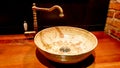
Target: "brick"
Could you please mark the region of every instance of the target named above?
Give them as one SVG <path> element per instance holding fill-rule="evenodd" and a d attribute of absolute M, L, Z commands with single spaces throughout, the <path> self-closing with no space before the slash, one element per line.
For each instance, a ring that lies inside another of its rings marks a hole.
<path fill-rule="evenodd" d="M 116 19 L 115 18 L 111 24 L 110 22 L 111 25 L 119 29 L 120 29 L 120 20 Z"/>
<path fill-rule="evenodd" d="M 120 19 L 120 11 L 117 11 L 115 14 L 115 18 Z"/>
<path fill-rule="evenodd" d="M 120 10 L 120 3 L 110 3 L 109 5 L 109 9 L 111 9 Z"/>
<path fill-rule="evenodd" d="M 114 12 L 115 14 L 115 10 L 108 10 L 107 16 L 113 18 Z"/>

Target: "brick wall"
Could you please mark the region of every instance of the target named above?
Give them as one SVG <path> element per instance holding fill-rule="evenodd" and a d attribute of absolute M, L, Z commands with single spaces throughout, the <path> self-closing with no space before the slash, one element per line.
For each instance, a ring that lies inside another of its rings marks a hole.
<path fill-rule="evenodd" d="M 120 40 L 120 0 L 110 0 L 108 12 L 106 21 L 105 32 L 109 35 L 116 39 Z"/>

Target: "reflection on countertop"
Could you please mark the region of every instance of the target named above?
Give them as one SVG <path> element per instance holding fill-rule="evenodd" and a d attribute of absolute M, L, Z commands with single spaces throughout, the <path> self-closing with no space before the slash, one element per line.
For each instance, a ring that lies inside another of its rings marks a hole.
<path fill-rule="evenodd" d="M 34 43 L 33 39 L 27 39 L 25 35 L 24 34 L 4 35 L 0 35 L 0 68 L 62 68 L 66 67 L 73 68 L 77 67 L 82 68 L 87 68 L 85 67 L 92 68 L 112 68 L 114 67 L 119 68 L 120 66 L 120 41 L 119 41 L 115 39 L 114 39 L 105 33 L 103 32 L 105 31 L 94 31 L 96 32 L 91 32 L 97 37 L 98 41 L 98 45 L 90 56 L 86 59 L 81 62 L 74 64 L 62 64 L 56 63 L 46 59 L 46 58 L 39 53 Z"/>

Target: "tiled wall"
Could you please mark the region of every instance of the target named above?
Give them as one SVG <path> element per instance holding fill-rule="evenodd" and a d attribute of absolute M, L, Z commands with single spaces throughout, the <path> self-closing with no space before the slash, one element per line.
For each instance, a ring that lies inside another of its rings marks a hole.
<path fill-rule="evenodd" d="M 120 0 L 110 0 L 108 12 L 106 21 L 105 32 L 114 38 L 120 40 Z"/>

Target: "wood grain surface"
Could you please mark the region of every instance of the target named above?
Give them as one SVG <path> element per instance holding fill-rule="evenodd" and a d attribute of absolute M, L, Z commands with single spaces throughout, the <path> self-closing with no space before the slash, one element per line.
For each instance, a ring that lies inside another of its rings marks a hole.
<path fill-rule="evenodd" d="M 23 35 L 25 34 L 8 35 L 0 35 L 0 68 L 120 68 L 120 41 L 116 40 L 109 36 L 105 33 L 102 31 L 97 31 L 95 32 L 91 32 L 97 37 L 98 41 L 98 45 L 90 56 L 81 62 L 74 64 L 62 64 L 56 63 L 46 59 L 43 55 L 41 55 L 37 49 L 34 43 L 33 39 L 25 39 L 27 38 Z"/>

